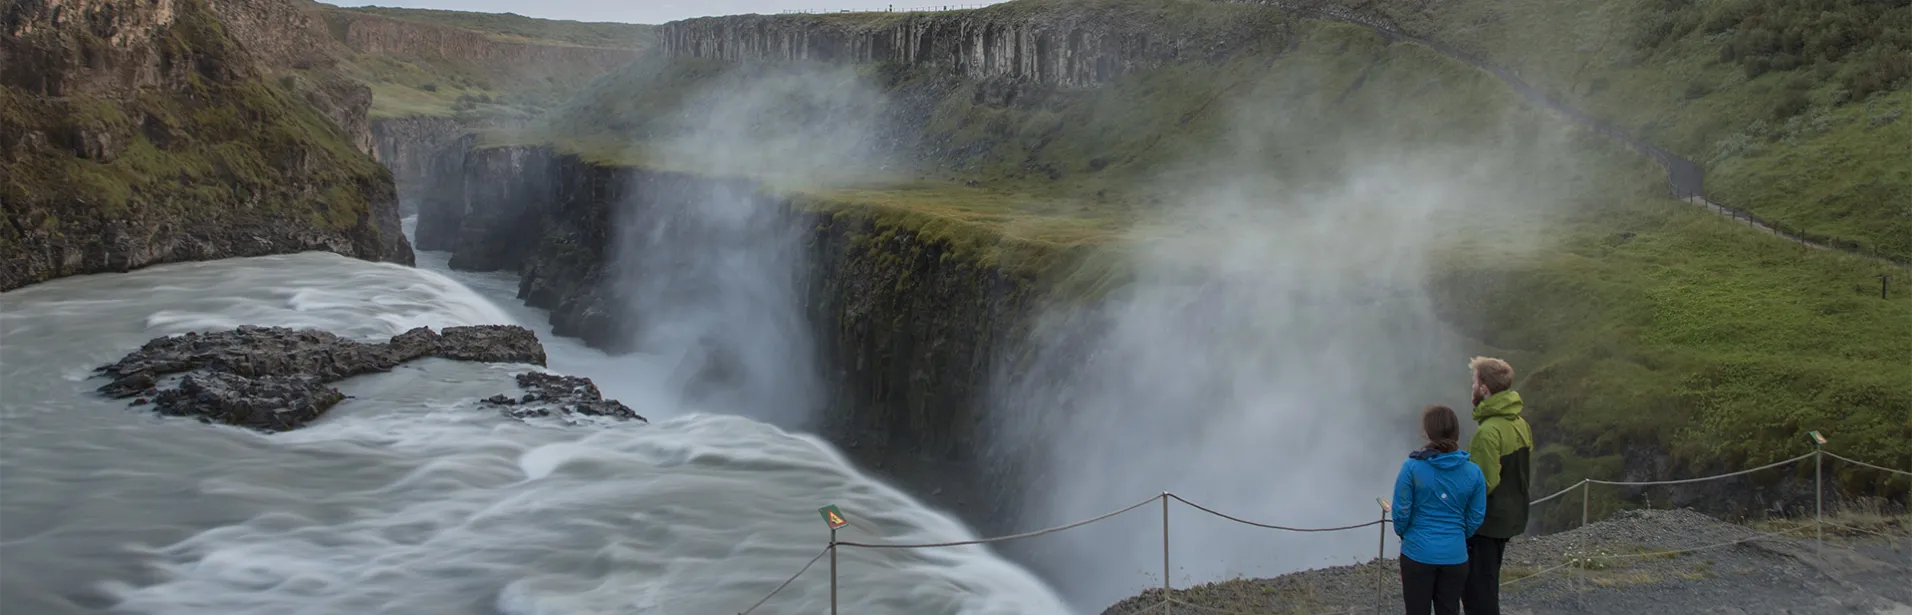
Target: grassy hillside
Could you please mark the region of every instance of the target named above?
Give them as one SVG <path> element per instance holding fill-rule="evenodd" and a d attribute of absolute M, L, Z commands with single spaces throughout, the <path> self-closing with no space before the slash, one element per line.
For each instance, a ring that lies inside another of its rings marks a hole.
<path fill-rule="evenodd" d="M 351 24 L 379 20 L 466 32 L 506 45 L 543 47 L 607 57 L 632 55 L 655 45 L 652 26 L 638 24 L 598 23 L 537 19 L 511 14 L 373 7 L 336 7 L 320 4 L 320 14 L 329 22 L 344 74 L 373 88 L 373 117 L 380 118 L 415 116 L 449 116 L 517 122 L 540 115 L 568 99 L 589 81 L 626 60 L 556 62 L 530 58 L 501 60 L 466 57 L 470 48 L 364 53 L 346 47 L 344 37 Z M 416 40 L 388 43 L 387 47 L 428 46 L 437 38 L 412 37 Z"/>
<path fill-rule="evenodd" d="M 1460 0 L 1430 11 L 1410 2 L 1359 3 L 1362 9 L 1382 14 L 1409 31 L 1452 44 L 1517 70 L 1524 79 L 1563 100 L 1706 166 L 1708 190 L 1714 198 L 1840 244 L 1902 258 L 1912 258 L 1912 164 L 1912 86 L 1912 4 L 1858 0 L 1632 0 L 1591 4 L 1566 0 Z"/>
<path fill-rule="evenodd" d="M 1903 273 L 1864 258 L 1802 248 L 1669 199 L 1662 172 L 1645 159 L 1528 106 L 1493 77 L 1413 44 L 1391 44 L 1355 26 L 1291 19 L 1269 9 L 1191 1 L 1158 3 L 1165 30 L 1214 19 L 1257 24 L 1258 36 L 1213 59 L 1142 71 L 1088 92 L 1027 88 L 1011 104 L 989 103 L 988 87 L 922 69 L 881 65 L 846 69 L 889 101 L 878 113 L 891 128 L 886 172 L 835 187 L 784 186 L 811 206 L 877 217 L 953 243 L 973 258 L 1079 291 L 1121 284 L 1126 248 L 1167 233 L 1203 233 L 1205 228 L 1161 214 L 1196 187 L 1253 178 L 1257 187 L 1300 192 L 1359 184 L 1374 166 L 1408 162 L 1463 171 L 1485 167 L 1483 216 L 1431 224 L 1425 231 L 1440 238 L 1431 288 L 1443 313 L 1488 350 L 1512 356 L 1547 444 L 1541 458 L 1545 488 L 1623 474 L 1625 455 L 1666 455 L 1668 473 L 1686 474 L 1776 460 L 1805 451 L 1804 431 L 1821 430 L 1835 438 L 1837 451 L 1894 466 L 1912 465 L 1912 293 L 1878 297 L 1878 275 Z M 606 77 L 519 141 L 549 142 L 604 163 L 669 167 L 658 145 L 701 93 L 766 68 L 654 59 Z M 1869 137 L 1847 142 L 1823 135 L 1762 144 L 1769 157 L 1799 156 L 1802 147 L 1833 150 L 1850 159 L 1904 146 Z M 1740 174 L 1724 192 L 1838 191 L 1842 180 L 1803 173 L 1773 188 Z M 1884 492 L 1876 477 L 1852 472 L 1846 485 L 1856 491 Z M 1023 0 L 994 9 L 1006 15 L 1045 10 L 1046 2 Z"/>
<path fill-rule="evenodd" d="M 654 44 L 653 25 L 604 22 L 586 22 L 532 18 L 512 13 L 492 13 L 369 6 L 356 7 L 341 7 L 337 10 L 452 27 L 485 33 L 500 40 L 548 45 L 568 45 L 630 49 L 646 49 Z"/>

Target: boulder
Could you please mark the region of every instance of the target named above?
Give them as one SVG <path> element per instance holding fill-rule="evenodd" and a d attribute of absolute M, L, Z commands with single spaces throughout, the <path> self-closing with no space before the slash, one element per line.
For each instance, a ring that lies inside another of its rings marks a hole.
<path fill-rule="evenodd" d="M 600 417 L 625 420 L 648 421 L 617 400 L 605 400 L 591 379 L 538 372 L 530 372 L 515 375 L 519 386 L 528 392 L 517 398 L 499 395 L 483 400 L 486 404 L 500 407 L 507 416 L 518 418 L 545 417 L 562 414 L 565 418 Z"/>

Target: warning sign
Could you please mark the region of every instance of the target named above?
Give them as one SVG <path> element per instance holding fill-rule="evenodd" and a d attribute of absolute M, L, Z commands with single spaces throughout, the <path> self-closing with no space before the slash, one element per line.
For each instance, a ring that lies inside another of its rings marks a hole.
<path fill-rule="evenodd" d="M 847 525 L 847 521 L 836 505 L 830 505 L 818 509 L 821 515 L 828 525 L 830 529 L 835 530 Z"/>
<path fill-rule="evenodd" d="M 1815 430 L 1809 432 L 1810 437 L 1819 445 L 1823 445 L 1827 443 L 1827 439 L 1819 432 Z"/>

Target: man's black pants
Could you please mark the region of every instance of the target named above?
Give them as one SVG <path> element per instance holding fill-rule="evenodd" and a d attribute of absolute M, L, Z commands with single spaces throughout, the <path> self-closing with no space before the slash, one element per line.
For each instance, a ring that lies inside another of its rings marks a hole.
<path fill-rule="evenodd" d="M 1499 588 L 1502 559 L 1508 540 L 1477 535 L 1467 539 L 1466 544 L 1469 558 L 1470 572 L 1463 591 L 1461 600 L 1466 615 L 1499 615 Z"/>
<path fill-rule="evenodd" d="M 1425 564 L 1403 556 L 1399 560 L 1407 615 L 1460 615 L 1459 602 L 1469 572 L 1469 564 L 1439 565 Z"/>

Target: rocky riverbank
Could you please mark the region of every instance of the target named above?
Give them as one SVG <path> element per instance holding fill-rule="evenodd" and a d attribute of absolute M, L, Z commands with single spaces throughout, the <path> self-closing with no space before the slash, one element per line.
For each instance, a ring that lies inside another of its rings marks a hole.
<path fill-rule="evenodd" d="M 1828 530 L 1824 549 L 1815 548 L 1811 522 L 1781 526 L 1746 526 L 1722 522 L 1690 510 L 1634 510 L 1572 531 L 1515 539 L 1504 561 L 1502 599 L 1505 612 L 1516 614 L 1583 612 L 1608 613 L 1784 613 L 1807 614 L 1912 612 L 1912 533 L 1905 516 L 1852 520 Z M 1398 611 L 1401 603 L 1398 560 L 1390 560 L 1301 572 L 1268 579 L 1241 579 L 1173 591 L 1176 611 L 1228 613 L 1334 613 L 1374 611 L 1378 599 L 1382 611 Z M 1106 609 L 1103 615 L 1124 615 L 1160 612 L 1162 592 L 1151 590 Z M 1561 566 L 1576 557 L 1587 563 L 1584 570 Z"/>
<path fill-rule="evenodd" d="M 386 371 L 411 360 L 432 357 L 466 361 L 545 364 L 545 350 L 533 332 L 517 325 L 446 327 L 440 333 L 420 326 L 381 343 L 358 342 L 323 331 L 246 325 L 230 331 L 158 337 L 114 363 L 95 369 L 112 381 L 98 388 L 101 393 L 114 398 L 135 398 L 133 405 L 153 404 L 158 412 L 272 432 L 290 431 L 311 423 L 347 396 L 326 384 L 358 375 Z M 644 420 L 616 400 L 604 400 L 589 379 L 530 372 L 516 377 L 520 386 L 530 392 L 516 399 L 501 394 L 486 401 L 516 418 L 562 414 Z"/>

